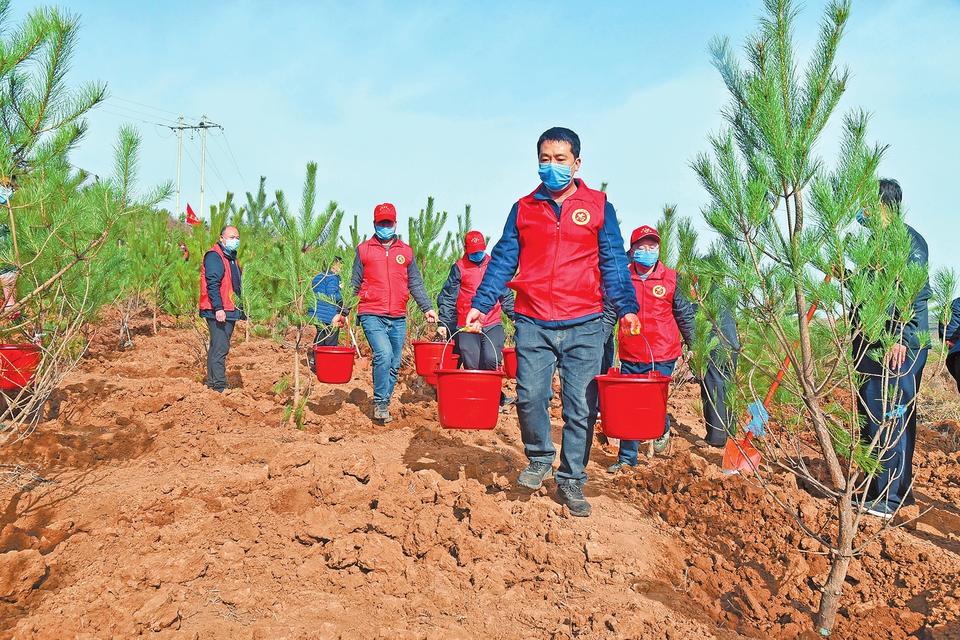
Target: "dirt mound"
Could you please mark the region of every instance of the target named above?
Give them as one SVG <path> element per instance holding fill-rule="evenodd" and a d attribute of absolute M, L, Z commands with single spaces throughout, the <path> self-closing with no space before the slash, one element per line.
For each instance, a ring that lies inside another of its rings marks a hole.
<path fill-rule="evenodd" d="M 291 367 L 289 352 L 264 339 L 235 343 L 228 362 L 232 389 L 221 395 L 203 388 L 200 335 L 191 330 L 164 330 L 156 337 L 135 331 L 136 348 L 117 352 L 108 336 L 96 343 L 90 357 L 68 378 L 35 436 L 0 451 L 7 471 L 0 522 L 0 637 L 32 638 L 153 636 L 200 638 L 681 638 L 786 637 L 799 632 L 815 602 L 813 584 L 826 567 L 821 557 L 796 550 L 804 544 L 790 523 L 763 493 L 742 479 L 723 478 L 692 446 L 689 425 L 698 424 L 695 387 L 681 389 L 672 406 L 678 437 L 671 458 L 658 458 L 629 475 L 612 478 L 601 471 L 613 459 L 597 447 L 587 490 L 595 506 L 591 519 L 572 519 L 545 489 L 533 494 L 516 490 L 512 481 L 524 461 L 515 418 L 506 414 L 495 432 L 444 433 L 436 423 L 432 391 L 406 371 L 398 388 L 397 420 L 386 428 L 370 422 L 369 362 L 359 361 L 354 381 L 341 387 L 313 386 L 303 432 L 282 425 L 284 399 L 274 388 Z M 894 532 L 877 543 L 852 573 L 841 637 L 944 637 L 957 627 L 957 553 L 955 537 L 957 456 L 924 439 L 918 475 L 940 506 L 914 529 Z M 783 484 L 776 489 L 802 506 L 813 497 Z"/>
<path fill-rule="evenodd" d="M 787 510 L 794 512 L 811 531 L 822 531 L 824 503 L 798 488 L 792 475 L 776 475 L 768 493 L 750 478 L 726 476 L 714 465 L 687 451 L 667 460 L 660 460 L 617 481 L 624 494 L 658 515 L 700 552 L 689 556 L 682 587 L 718 621 L 742 634 L 760 637 L 795 637 L 809 627 L 819 599 L 817 588 L 825 582 L 829 567 L 824 551 L 813 538 L 805 535 Z M 960 615 L 956 586 L 960 581 L 960 559 L 957 555 L 956 528 L 937 529 L 927 523 L 937 517 L 952 518 L 950 511 L 930 506 L 921 498 L 926 513 L 918 522 L 880 534 L 876 520 L 867 520 L 861 540 L 866 543 L 863 555 L 852 563 L 845 588 L 842 618 L 835 635 L 850 638 L 949 637 Z M 949 466 L 960 468 L 954 453 Z M 943 454 L 936 452 L 930 455 L 940 460 Z"/>

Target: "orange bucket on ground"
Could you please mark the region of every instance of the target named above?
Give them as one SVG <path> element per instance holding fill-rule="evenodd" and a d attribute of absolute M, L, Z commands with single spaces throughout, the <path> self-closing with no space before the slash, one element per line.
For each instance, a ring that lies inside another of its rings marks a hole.
<path fill-rule="evenodd" d="M 651 440 L 664 436 L 669 386 L 672 379 L 655 371 L 645 374 L 623 374 L 617 369 L 610 369 L 607 374 L 596 376 L 598 387 L 600 408 L 603 418 L 602 432 L 608 437 L 626 440 Z"/>
<path fill-rule="evenodd" d="M 15 391 L 21 389 L 29 384 L 33 377 L 39 364 L 41 355 L 40 348 L 33 344 L 27 343 L 23 344 L 0 344 L 0 391 Z"/>

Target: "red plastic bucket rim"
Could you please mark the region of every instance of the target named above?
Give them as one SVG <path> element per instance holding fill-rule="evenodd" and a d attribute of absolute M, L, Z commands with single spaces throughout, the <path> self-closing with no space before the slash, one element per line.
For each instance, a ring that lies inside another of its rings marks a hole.
<path fill-rule="evenodd" d="M 350 353 L 355 353 L 356 351 L 355 347 L 351 346 L 318 346 L 313 347 L 315 353 L 343 354 Z"/>
<path fill-rule="evenodd" d="M 0 350 L 9 350 L 30 351 L 34 351 L 39 352 L 41 347 L 31 343 L 23 343 L 21 344 L 0 344 Z"/>
<path fill-rule="evenodd" d="M 439 368 L 435 370 L 435 375 L 444 375 L 455 374 L 471 376 L 484 375 L 492 375 L 500 377 L 506 377 L 506 373 L 501 370 L 473 370 L 463 369 L 447 368 L 441 369 Z"/>
<path fill-rule="evenodd" d="M 446 341 L 439 341 L 419 340 L 410 341 L 413 346 L 433 345 L 440 347 L 443 347 L 449 343 Z"/>

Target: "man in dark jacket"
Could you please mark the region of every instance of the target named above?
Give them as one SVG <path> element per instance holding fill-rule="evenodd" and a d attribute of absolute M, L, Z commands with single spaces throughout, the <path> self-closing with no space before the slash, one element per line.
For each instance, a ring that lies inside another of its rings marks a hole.
<path fill-rule="evenodd" d="M 590 516 L 591 506 L 582 493 L 594 430 L 589 418 L 598 393 L 595 377 L 600 367 L 604 341 L 602 288 L 613 301 L 620 319 L 638 331 L 637 302 L 632 288 L 615 211 L 603 192 L 589 188 L 576 174 L 580 167 L 580 139 L 572 130 L 558 126 L 545 131 L 537 142 L 540 184 L 514 204 L 466 318 L 466 324 L 480 330 L 483 318 L 495 307 L 507 283 L 516 293 L 516 316 L 518 415 L 525 452 L 530 463 L 517 478 L 518 485 L 537 490 L 552 474 L 556 450 L 552 439 L 549 406 L 554 375 L 559 369 L 564 422 L 557 481 L 557 498 L 576 517 Z"/>
<path fill-rule="evenodd" d="M 864 379 L 858 394 L 858 412 L 865 420 L 861 435 L 862 441 L 869 445 L 876 439 L 882 470 L 872 478 L 865 497 L 867 513 L 885 519 L 892 519 L 898 507 L 911 504 L 912 466 L 917 427 L 916 400 L 930 345 L 921 343 L 921 336 L 929 331 L 928 308 L 930 289 L 927 282 L 915 299 L 911 316 L 907 322 L 902 322 L 895 309 L 891 309 L 891 324 L 900 337 L 880 363 L 873 359 L 870 354 L 883 346 L 878 344 L 868 344 L 857 330 L 853 340 L 853 356 L 857 371 Z M 902 190 L 896 180 L 880 180 L 881 220 L 901 212 Z M 923 236 L 906 224 L 911 243 L 909 263 L 928 265 L 928 248 Z"/>
<path fill-rule="evenodd" d="M 351 285 L 359 300 L 358 318 L 373 352 L 374 420 L 384 423 L 392 421 L 389 405 L 398 377 L 406 333 L 407 304 L 411 294 L 423 312 L 428 322 L 437 323 L 437 316 L 415 261 L 411 247 L 402 241 L 396 233 L 397 212 L 393 204 L 384 203 L 374 207 L 374 236 L 359 245 L 353 265 Z M 334 326 L 343 325 L 343 315 L 334 317 Z"/>
<path fill-rule="evenodd" d="M 717 339 L 718 343 L 710 352 L 707 362 L 706 370 L 700 382 L 702 403 L 706 430 L 705 442 L 712 447 L 724 447 L 733 424 L 734 415 L 727 400 L 728 383 L 735 379 L 740 345 L 734 317 L 728 308 L 721 308 L 716 322 L 712 323 L 711 336 Z"/>
<path fill-rule="evenodd" d="M 342 283 L 339 275 L 342 267 L 342 260 L 341 256 L 336 256 L 330 266 L 322 273 L 315 276 L 312 282 L 312 289 L 314 296 L 314 302 L 306 313 L 312 317 L 316 330 L 314 346 L 336 346 L 339 341 L 339 329 L 333 325 L 334 318 L 344 313 L 342 293 Z M 314 350 L 308 350 L 308 361 L 312 371 L 314 368 Z"/>
<path fill-rule="evenodd" d="M 480 231 L 467 232 L 464 239 L 464 256 L 452 265 L 447 279 L 437 299 L 438 314 L 441 325 L 452 335 L 456 334 L 455 341 L 462 368 L 476 370 L 494 370 L 502 363 L 505 334 L 500 313 L 506 313 L 512 320 L 514 311 L 514 296 L 512 291 L 506 289 L 493 309 L 483 318 L 481 333 L 458 331 L 466 326 L 466 316 L 470 309 L 472 300 L 487 268 L 490 259 L 486 252 L 486 239 Z M 501 393 L 501 406 L 506 403 L 506 397 Z"/>
<path fill-rule="evenodd" d="M 960 297 L 952 301 L 950 317 L 946 326 L 940 325 L 940 333 L 941 337 L 947 345 L 949 349 L 946 362 L 948 370 L 957 382 L 958 386 L 958 391 L 960 391 Z"/>
<path fill-rule="evenodd" d="M 210 342 L 207 355 L 207 386 L 218 392 L 223 392 L 227 385 L 225 366 L 235 322 L 246 318 L 240 302 L 242 270 L 236 258 L 240 237 L 238 228 L 226 225 L 221 232 L 220 239 L 204 256 L 201 267 L 199 313 L 206 320 L 210 334 Z"/>

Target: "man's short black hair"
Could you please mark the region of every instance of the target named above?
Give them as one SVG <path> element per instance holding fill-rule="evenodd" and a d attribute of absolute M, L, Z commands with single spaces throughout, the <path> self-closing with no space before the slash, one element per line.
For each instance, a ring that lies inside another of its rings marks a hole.
<path fill-rule="evenodd" d="M 568 128 L 562 127 L 552 127 L 541 134 L 537 143 L 537 154 L 540 154 L 542 144 L 546 141 L 565 142 L 569 143 L 575 158 L 579 158 L 581 145 L 579 137 L 575 132 Z"/>
<path fill-rule="evenodd" d="M 879 180 L 879 194 L 881 202 L 887 207 L 895 210 L 899 210 L 902 202 L 902 190 L 898 180 L 885 178 Z"/>

